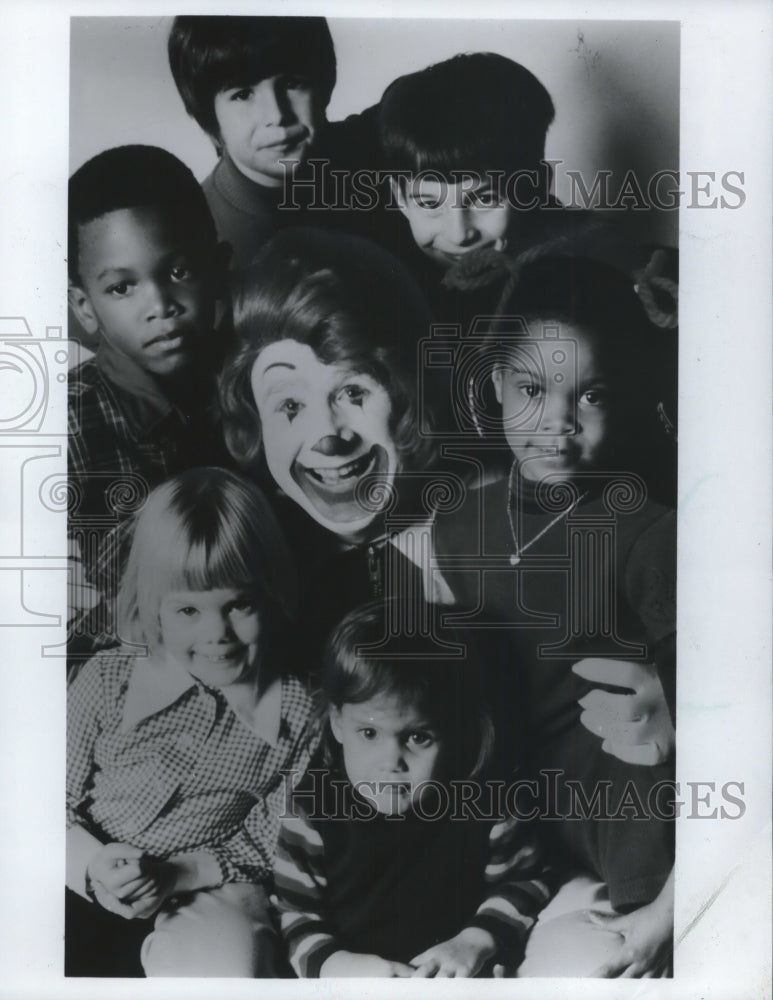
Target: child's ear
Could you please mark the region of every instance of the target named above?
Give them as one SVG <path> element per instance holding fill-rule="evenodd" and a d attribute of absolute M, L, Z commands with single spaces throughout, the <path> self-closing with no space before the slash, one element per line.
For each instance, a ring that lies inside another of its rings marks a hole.
<path fill-rule="evenodd" d="M 503 370 L 499 367 L 495 367 L 492 372 L 491 377 L 494 387 L 497 400 L 501 405 L 502 402 L 502 392 Z"/>
<path fill-rule="evenodd" d="M 207 136 L 212 143 L 219 160 L 223 156 L 224 150 L 224 145 L 221 137 L 218 131 L 212 132 L 205 130 Z"/>
<path fill-rule="evenodd" d="M 397 205 L 399 210 L 403 215 L 407 215 L 407 210 L 406 201 L 401 179 L 393 177 L 389 177 L 389 182 L 393 198 Z"/>
<path fill-rule="evenodd" d="M 99 322 L 88 295 L 80 286 L 70 282 L 68 286 L 68 299 L 70 307 L 84 330 L 89 334 L 94 335 L 99 332 Z"/>
<path fill-rule="evenodd" d="M 331 705 L 329 711 L 329 718 L 331 730 L 335 738 L 339 743 L 343 743 L 343 735 L 340 709 L 333 705 Z"/>

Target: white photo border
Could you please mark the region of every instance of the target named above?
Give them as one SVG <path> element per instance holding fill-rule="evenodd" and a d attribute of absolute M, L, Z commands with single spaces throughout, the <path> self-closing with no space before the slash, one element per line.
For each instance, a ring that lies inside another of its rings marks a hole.
<path fill-rule="evenodd" d="M 518 6 L 482 0 L 475 4 L 412 2 L 283 4 L 282 12 L 348 17 L 511 17 L 539 19 L 678 19 L 681 23 L 681 171 L 742 172 L 745 203 L 737 210 L 680 210 L 680 420 L 678 778 L 683 782 L 744 782 L 744 815 L 738 819 L 683 819 L 678 823 L 675 978 L 667 981 L 509 981 L 432 985 L 407 982 L 270 982 L 258 986 L 264 996 L 449 996 L 589 997 L 648 996 L 729 1000 L 770 996 L 771 802 L 771 293 L 771 136 L 773 73 L 770 55 L 773 9 L 761 0 L 604 2 L 520 1 Z M 56 616 L 65 605 L 64 529 L 55 499 L 28 492 L 24 470 L 45 459 L 53 472 L 64 472 L 65 383 L 52 376 L 46 400 L 29 404 L 24 370 L 0 364 L 0 440 L 3 482 L 0 625 L 21 608 L 28 626 L 3 627 L 0 788 L 4 820 L 0 848 L 3 916 L 0 952 L 3 992 L 15 998 L 107 997 L 253 997 L 255 984 L 241 981 L 67 981 L 62 977 L 65 689 L 63 660 L 40 655 L 41 643 L 64 642 L 64 627 L 36 628 L 36 613 Z M 14 337 L 20 317 L 61 375 L 66 325 L 66 184 L 68 173 L 69 17 L 127 13 L 127 4 L 5 0 L 0 41 L 0 84 L 5 129 L 0 205 L 0 340 Z M 43 428 L 10 435 L 6 430 L 16 402 L 45 409 Z M 166 5 L 132 3 L 132 16 L 168 14 Z M 266 3 L 229 3 L 230 13 L 269 13 Z M 213 4 L 188 2 L 187 13 L 212 13 Z"/>

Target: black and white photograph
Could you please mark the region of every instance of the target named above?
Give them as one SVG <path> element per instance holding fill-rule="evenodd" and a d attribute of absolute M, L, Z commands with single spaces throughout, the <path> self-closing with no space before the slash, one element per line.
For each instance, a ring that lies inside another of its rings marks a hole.
<path fill-rule="evenodd" d="M 381 979 L 511 979 L 523 995 L 748 996 L 770 996 L 770 555 L 771 551 L 770 136 L 749 81 L 770 82 L 772 65 L 742 66 L 772 24 L 761 4 L 719 5 L 703 27 L 692 8 L 651 2 L 640 11 L 552 4 L 502 10 L 300 8 L 169 11 L 86 6 L 59 17 L 47 80 L 64 114 L 51 173 L 31 162 L 33 95 L 12 102 L 11 135 L 26 150 L 23 195 L 35 197 L 34 241 L 13 169 L 5 183 L 7 259 L 49 243 L 47 262 L 3 307 L 3 377 L 10 388 L 1 430 L 8 513 L 2 614 L 13 662 L 29 662 L 6 712 L 22 735 L 3 772 L 14 827 L 8 838 L 9 899 L 24 899 L 6 945 L 19 995 L 131 995 L 133 979 L 182 978 L 186 995 L 246 995 L 242 979 L 270 980 L 269 995 L 319 995 L 324 978 L 342 995 L 404 995 Z M 47 7 L 41 3 L 13 25 L 27 46 Z M 652 980 L 606 988 L 598 980 Z"/>

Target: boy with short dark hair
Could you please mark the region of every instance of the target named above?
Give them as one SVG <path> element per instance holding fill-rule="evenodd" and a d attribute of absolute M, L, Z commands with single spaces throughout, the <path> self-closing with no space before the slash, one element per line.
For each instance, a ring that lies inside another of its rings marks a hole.
<path fill-rule="evenodd" d="M 87 581 L 108 595 L 115 586 L 100 578 L 105 535 L 140 505 L 148 491 L 172 475 L 192 466 L 218 462 L 223 454 L 213 416 L 215 356 L 218 350 L 213 334 L 219 274 L 224 273 L 224 259 L 202 191 L 189 169 L 173 155 L 157 147 L 135 145 L 108 149 L 88 161 L 69 179 L 69 302 L 84 330 L 100 339 L 96 354 L 70 371 L 68 398 L 68 466 L 73 498 L 68 527 L 71 540 L 80 551 Z"/>
<path fill-rule="evenodd" d="M 202 184 L 220 237 L 232 246 L 234 265 L 246 265 L 277 230 L 287 225 L 310 224 L 302 209 L 314 205 L 313 225 L 329 224 L 332 215 L 324 209 L 335 192 L 325 189 L 321 160 L 351 170 L 360 156 L 364 164 L 377 150 L 375 115 L 350 117 L 345 123 L 327 124 L 325 113 L 336 79 L 336 56 L 326 19 L 317 17 L 181 16 L 175 18 L 168 40 L 169 66 L 186 109 L 213 141 L 220 160 Z M 333 213 L 337 227 L 342 223 L 341 213 Z M 308 161 L 312 156 L 321 162 L 310 168 Z"/>
<path fill-rule="evenodd" d="M 528 69 L 495 52 L 459 55 L 393 81 L 380 102 L 380 140 L 397 207 L 408 222 L 393 249 L 404 259 L 420 283 L 439 321 L 461 323 L 465 331 L 475 316 L 492 312 L 500 289 L 486 286 L 481 274 L 488 254 L 506 250 L 516 255 L 550 241 L 571 242 L 574 252 L 620 264 L 625 257 L 633 266 L 641 256 L 623 243 L 623 235 L 594 212 L 564 208 L 551 193 L 552 171 L 544 158 L 547 133 L 556 112 L 549 92 Z"/>
<path fill-rule="evenodd" d="M 544 162 L 546 133 L 554 117 L 554 106 L 548 91 L 530 71 L 504 56 L 492 53 L 462 54 L 397 79 L 385 90 L 380 107 L 380 133 L 387 166 L 393 173 L 393 191 L 418 247 L 443 271 L 462 259 L 471 250 L 486 247 L 500 249 L 520 233 L 522 223 L 515 212 L 547 203 L 551 176 Z"/>

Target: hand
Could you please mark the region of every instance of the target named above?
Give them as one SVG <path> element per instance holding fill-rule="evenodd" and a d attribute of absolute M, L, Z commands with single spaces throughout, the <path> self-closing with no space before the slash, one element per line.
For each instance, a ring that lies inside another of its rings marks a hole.
<path fill-rule="evenodd" d="M 170 861 L 157 862 L 145 857 L 140 864 L 145 876 L 144 881 L 132 892 L 120 897 L 121 903 L 130 907 L 132 918 L 147 918 L 154 914 L 164 903 L 167 899 L 178 891 L 178 871 L 175 865 Z"/>
<path fill-rule="evenodd" d="M 599 978 L 651 978 L 660 974 L 669 961 L 673 946 L 673 873 L 657 898 L 651 903 L 623 916 L 592 912 L 587 915 L 593 924 L 618 934 L 622 937 L 619 951 L 590 975 Z"/>
<path fill-rule="evenodd" d="M 103 846 L 92 858 L 87 867 L 87 876 L 94 890 L 98 885 L 109 894 L 119 900 L 124 896 L 129 896 L 141 887 L 146 878 L 141 869 L 142 851 L 128 844 L 118 842 L 114 842 Z"/>
<path fill-rule="evenodd" d="M 415 972 L 411 966 L 399 962 L 387 960 L 372 954 L 337 951 L 324 961 L 319 972 L 321 977 L 409 977 Z"/>
<path fill-rule="evenodd" d="M 628 763 L 653 766 L 671 759 L 675 750 L 675 730 L 655 666 L 627 661 L 593 658 L 585 658 L 572 666 L 573 672 L 588 681 L 632 689 L 633 693 L 615 694 L 595 689 L 578 701 L 583 710 L 580 720 L 584 727 L 602 739 L 602 750 Z"/>
<path fill-rule="evenodd" d="M 92 859 L 87 868 L 87 875 L 98 903 L 110 912 L 130 919 L 151 916 L 174 891 L 174 880 L 168 865 L 151 861 L 138 849 L 124 843 L 115 842 L 104 846 Z"/>
<path fill-rule="evenodd" d="M 411 965 L 416 967 L 413 975 L 417 977 L 471 977 L 476 975 L 488 959 L 492 957 L 496 950 L 496 944 L 491 934 L 481 928 L 471 927 L 465 929 L 453 938 L 429 948 L 411 960 Z"/>

